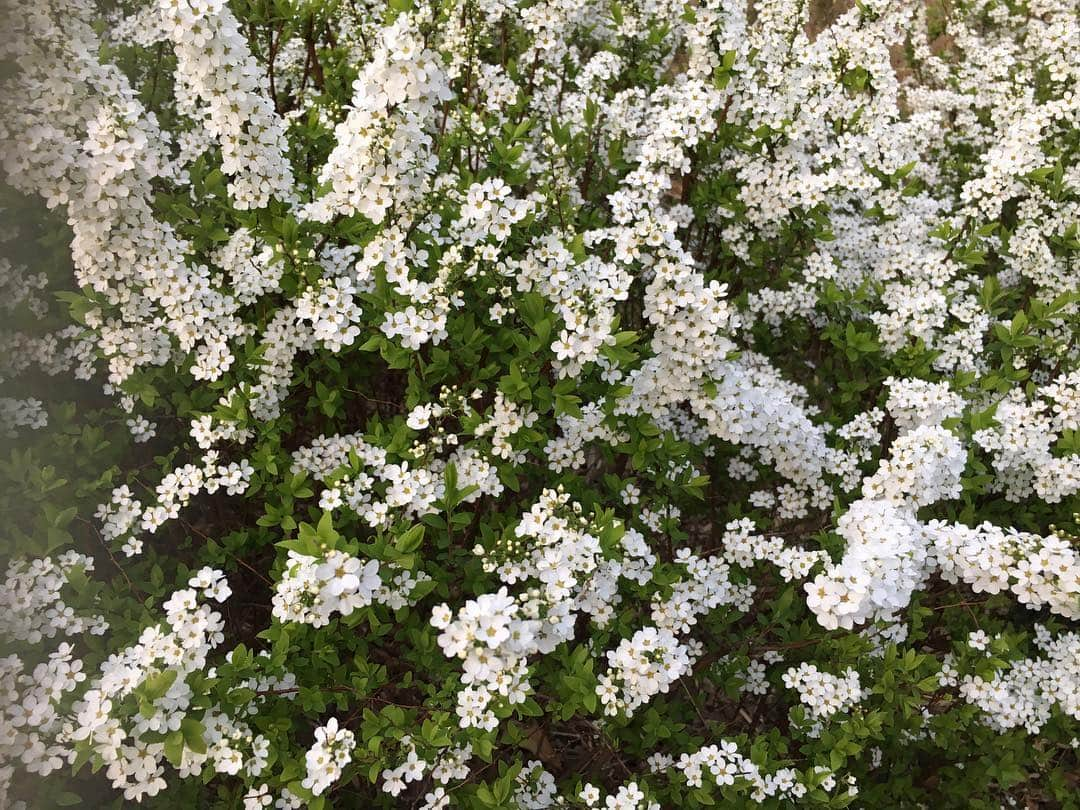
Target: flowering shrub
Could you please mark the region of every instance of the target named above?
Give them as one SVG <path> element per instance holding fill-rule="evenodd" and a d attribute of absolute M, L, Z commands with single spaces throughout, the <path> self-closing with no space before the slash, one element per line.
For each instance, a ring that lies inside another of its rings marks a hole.
<path fill-rule="evenodd" d="M 860 0 L 832 5 L 794 0 L 349 0 L 47 0 L 5 8 L 0 135 L 3 174 L 0 501 L 9 542 L 0 594 L 0 807 L 111 806 L 257 808 L 578 808 L 1076 806 L 1080 705 L 1080 22 L 1068 0 Z"/>

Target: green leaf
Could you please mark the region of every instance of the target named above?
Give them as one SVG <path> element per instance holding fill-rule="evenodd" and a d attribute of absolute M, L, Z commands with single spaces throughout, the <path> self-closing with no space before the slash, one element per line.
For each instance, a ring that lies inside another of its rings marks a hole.
<path fill-rule="evenodd" d="M 414 526 L 395 540 L 395 549 L 402 554 L 410 553 L 417 550 L 423 542 L 425 530 L 425 526 L 421 523 Z"/>
<path fill-rule="evenodd" d="M 556 416 L 567 414 L 576 418 L 582 418 L 582 412 L 579 406 L 580 401 L 580 397 L 573 395 L 556 394 L 554 399 L 555 411 Z"/>
<path fill-rule="evenodd" d="M 168 735 L 163 744 L 163 749 L 166 759 L 175 767 L 179 768 L 183 762 L 184 739 L 181 730 L 176 730 Z"/>
<path fill-rule="evenodd" d="M 152 701 L 156 700 L 164 696 L 169 690 L 178 677 L 178 671 L 174 669 L 167 669 L 151 675 L 145 679 L 140 690 L 147 700 Z"/>
<path fill-rule="evenodd" d="M 189 717 L 185 717 L 181 722 L 181 731 L 185 745 L 193 752 L 200 755 L 206 753 L 207 749 L 204 737 L 205 731 L 203 724 L 199 721 Z"/>

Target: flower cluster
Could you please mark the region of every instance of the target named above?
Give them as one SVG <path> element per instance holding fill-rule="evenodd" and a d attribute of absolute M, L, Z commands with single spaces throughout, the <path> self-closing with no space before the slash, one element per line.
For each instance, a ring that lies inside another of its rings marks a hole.
<path fill-rule="evenodd" d="M 1054 708 L 1074 719 L 1080 719 L 1080 683 L 1077 664 L 1080 653 L 1080 638 L 1074 633 L 1064 633 L 1055 638 L 1046 633 L 1038 642 L 1044 656 L 1015 661 L 1004 672 L 996 672 L 992 678 L 985 679 L 977 675 L 965 675 L 959 689 L 961 697 L 983 710 L 986 723 L 1001 733 L 1020 726 L 1036 735 L 1051 718 Z"/>
<path fill-rule="evenodd" d="M 157 500 L 146 506 L 136 498 L 127 483 L 112 490 L 110 501 L 99 505 L 94 516 L 101 522 L 102 537 L 107 541 L 123 539 L 122 549 L 127 556 L 134 556 L 142 551 L 143 541 L 138 535 L 140 531 L 154 533 L 169 520 L 178 518 L 181 509 L 189 504 L 191 499 L 202 492 L 210 494 L 221 490 L 230 495 L 242 494 L 248 487 L 255 470 L 247 460 L 219 465 L 217 451 L 210 450 L 204 455 L 202 468 L 192 464 L 184 464 L 165 474 L 154 490 Z"/>
<path fill-rule="evenodd" d="M 796 690 L 800 701 L 809 711 L 813 719 L 827 719 L 837 713 L 846 711 L 860 701 L 864 696 L 858 672 L 852 669 L 845 670 L 842 677 L 820 671 L 815 665 L 805 662 L 796 667 L 789 668 L 782 677 L 785 687 Z"/>
<path fill-rule="evenodd" d="M 326 724 L 315 731 L 315 742 L 306 754 L 306 775 L 303 781 L 303 786 L 317 796 L 325 792 L 327 788 L 340 778 L 344 768 L 352 761 L 352 753 L 355 747 L 355 736 L 350 730 L 340 728 L 337 718 L 331 717 Z"/>
<path fill-rule="evenodd" d="M 942 577 L 951 582 L 964 581 L 977 593 L 999 593 L 1010 590 L 1019 602 L 1033 611 L 1047 606 L 1053 612 L 1071 619 L 1080 618 L 1080 556 L 1068 539 L 1054 534 L 1046 536 L 1006 529 L 986 523 L 976 527 L 933 521 L 926 528 L 932 538 Z"/>
<path fill-rule="evenodd" d="M 65 804 L 108 783 L 128 802 L 173 800 L 286 810 L 337 805 L 659 808 L 747 803 L 886 806 L 1069 805 L 1075 767 L 1080 596 L 1080 159 L 1080 24 L 1069 0 L 922 2 L 458 0 L 260 4 L 205 0 L 46 0 L 23 8 L 2 0 L 10 24 L 0 44 L 0 211 L 0 382 L 0 507 L 7 519 L 0 682 L 0 806 Z"/>
<path fill-rule="evenodd" d="M 423 41 L 409 17 L 402 15 L 395 24 L 378 32 L 378 44 L 353 84 L 353 95 L 349 113 L 335 129 L 336 146 L 319 174 L 319 183 L 328 191 L 304 209 L 305 216 L 324 223 L 336 215 L 360 214 L 377 224 L 383 222 L 391 206 L 409 207 L 421 200 L 435 166 L 430 137 L 425 126 L 439 102 L 451 96 L 438 56 L 423 47 Z"/>
<path fill-rule="evenodd" d="M 800 779 L 798 772 L 790 768 L 783 768 L 771 773 L 762 773 L 759 767 L 738 752 L 737 746 L 733 742 L 722 741 L 717 745 L 710 745 L 688 754 L 682 754 L 675 766 L 684 776 L 690 787 L 701 787 L 705 773 L 717 786 L 732 785 L 737 782 L 749 784 L 753 800 L 762 804 L 768 797 L 780 797 L 794 802 L 806 795 L 810 787 Z"/>
<path fill-rule="evenodd" d="M 262 85 L 262 73 L 239 32 L 239 23 L 223 0 L 160 0 L 161 29 L 172 41 L 176 58 L 177 107 L 204 126 L 206 138 L 219 146 L 222 154 L 221 171 L 232 178 L 228 189 L 234 206 L 240 209 L 265 207 L 272 197 L 287 199 L 293 197 L 293 173 L 285 154 L 287 147 L 284 129 Z"/>
<path fill-rule="evenodd" d="M 109 625 L 103 616 L 87 616 L 78 614 L 73 608 L 65 603 L 62 591 L 75 570 L 84 576 L 94 570 L 94 558 L 73 551 L 62 553 L 56 560 L 49 558 L 27 560 L 15 559 L 9 562 L 0 592 L 0 606 L 6 619 L 0 633 L 11 639 L 35 644 L 58 635 L 74 636 L 86 633 L 102 635 Z"/>
<path fill-rule="evenodd" d="M 692 647 L 682 643 L 671 629 L 648 627 L 638 631 L 629 639 L 623 639 L 616 648 L 606 653 L 610 671 L 601 676 L 596 690 L 604 707 L 605 714 L 616 715 L 621 711 L 630 714 L 657 694 L 668 692 L 678 679 L 689 672 L 697 655 Z"/>
<path fill-rule="evenodd" d="M 334 612 L 346 616 L 356 610 L 371 604 L 382 587 L 378 561 L 370 560 L 366 562 L 340 551 L 332 550 L 320 558 L 304 555 L 290 550 L 284 574 L 278 582 L 273 599 L 273 613 L 278 620 L 301 622 L 318 627 L 326 625 Z"/>
<path fill-rule="evenodd" d="M 166 787 L 163 763 L 167 757 L 185 773 L 200 774 L 207 765 L 216 773 L 258 775 L 267 763 L 267 742 L 241 721 L 233 719 L 216 705 L 203 709 L 201 722 L 190 717 L 195 693 L 188 679 L 205 670 L 208 656 L 223 640 L 221 614 L 198 602 L 201 596 L 223 602 L 230 592 L 221 572 L 206 568 L 193 575 L 190 588 L 177 591 L 164 603 L 165 622 L 144 628 L 137 642 L 111 656 L 93 676 L 82 671 L 82 662 L 74 658 L 71 644 L 64 643 L 30 676 L 21 674 L 18 658 L 8 657 L 5 677 L 13 678 L 13 689 L 6 693 L 4 713 L 14 712 L 14 725 L 4 745 L 6 752 L 21 751 L 23 763 L 44 774 L 58 768 L 64 760 L 81 753 L 103 766 L 111 783 L 130 801 L 157 794 Z M 190 748 L 170 749 L 172 737 L 180 735 L 183 724 L 189 723 Z M 84 684 L 68 713 L 62 713 L 56 700 Z M 123 710 L 128 701 L 135 701 L 140 709 L 133 717 Z"/>

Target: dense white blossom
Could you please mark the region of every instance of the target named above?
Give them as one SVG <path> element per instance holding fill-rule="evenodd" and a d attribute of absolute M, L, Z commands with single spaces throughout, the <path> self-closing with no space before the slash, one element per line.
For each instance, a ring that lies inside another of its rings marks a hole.
<path fill-rule="evenodd" d="M 941 715 L 971 705 L 994 732 L 1039 734 L 1080 714 L 1080 571 L 1074 526 L 1080 486 L 1080 342 L 1076 341 L 1080 98 L 1080 23 L 1067 0 L 949 5 L 902 0 L 838 3 L 826 21 L 805 2 L 495 0 L 251 6 L 218 0 L 147 0 L 104 9 L 89 0 L 46 0 L 14 9 L 1 48 L 0 168 L 8 188 L 55 215 L 41 234 L 1 226 L 0 292 L 0 383 L 0 436 L 19 447 L 3 459 L 4 479 L 26 484 L 28 513 L 11 518 L 10 539 L 40 541 L 37 556 L 5 558 L 0 635 L 13 646 L 0 661 L 0 807 L 21 783 L 88 762 L 130 803 L 158 796 L 179 780 L 224 778 L 238 807 L 294 810 L 364 778 L 398 802 L 438 810 L 475 799 L 491 806 L 660 810 L 672 784 L 705 802 L 849 803 L 860 787 L 834 760 L 885 764 L 876 722 L 892 708 L 894 653 L 909 644 L 904 670 L 927 701 L 905 709 L 900 741 L 935 743 Z M 654 746 L 628 764 L 609 742 L 628 729 L 672 741 L 656 706 L 686 696 L 693 752 Z M 604 754 L 604 785 L 569 781 L 549 738 L 557 733 Z M 63 479 L 35 443 L 45 435 L 76 468 L 105 459 L 87 481 Z M 985 627 L 929 618 L 988 595 Z M 91 415 L 50 395 L 68 384 L 100 386 Z M 61 290 L 51 269 L 54 224 L 71 256 Z M 745 752 L 712 732 L 772 730 Z M 496 742 L 534 754 L 484 798 L 510 762 Z M 334 677 L 312 684 L 284 669 L 291 657 Z M 299 696 L 305 725 L 267 706 Z M 726 710 L 733 694 L 769 711 Z M 815 760 L 835 723 L 845 739 Z M 569 708 L 557 724 L 525 720 Z M 1033 655 L 1023 625 L 1037 621 Z M 404 649 L 428 655 L 428 673 Z M 724 711 L 699 712 L 699 695 Z"/>

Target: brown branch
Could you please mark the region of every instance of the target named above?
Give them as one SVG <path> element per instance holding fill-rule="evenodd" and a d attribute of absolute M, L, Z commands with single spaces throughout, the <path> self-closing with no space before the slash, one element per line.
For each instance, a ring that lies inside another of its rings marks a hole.
<path fill-rule="evenodd" d="M 218 546 L 232 559 L 256 575 L 265 584 L 273 588 L 274 583 L 247 562 L 231 553 L 229 550 L 222 545 Z M 197 535 L 201 538 L 207 541 L 213 541 L 210 537 L 196 528 L 187 521 L 181 517 L 177 519 L 183 527 L 189 531 Z"/>
<path fill-rule="evenodd" d="M 102 535 L 95 525 L 81 516 L 76 516 L 77 520 L 90 528 L 98 539 L 112 563 L 120 573 L 131 591 L 141 597 L 139 598 L 144 598 L 148 595 L 134 584 L 118 561 Z"/>

